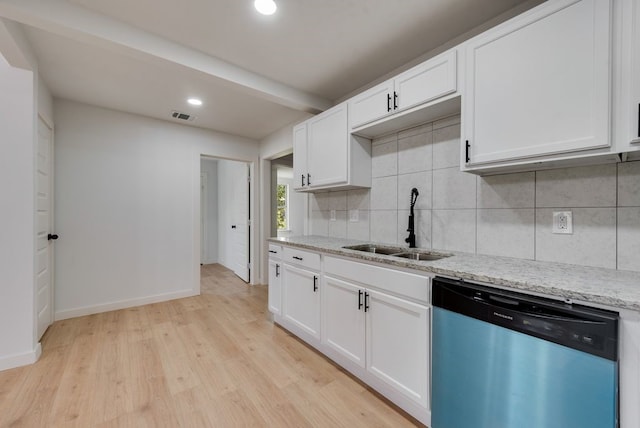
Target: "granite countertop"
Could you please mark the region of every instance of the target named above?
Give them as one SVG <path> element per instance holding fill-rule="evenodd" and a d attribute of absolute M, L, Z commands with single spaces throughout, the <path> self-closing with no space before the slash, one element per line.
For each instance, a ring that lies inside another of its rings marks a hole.
<path fill-rule="evenodd" d="M 285 238 L 269 238 L 268 242 L 284 244 L 305 249 L 312 250 L 400 267 L 415 269 L 435 274 L 498 285 L 520 290 L 625 309 L 640 311 L 640 272 L 627 271 L 520 259 L 449 251 L 427 250 L 451 254 L 453 256 L 434 261 L 418 261 L 346 249 L 341 247 L 353 245 L 366 244 L 371 242 L 315 236 L 297 236 Z"/>

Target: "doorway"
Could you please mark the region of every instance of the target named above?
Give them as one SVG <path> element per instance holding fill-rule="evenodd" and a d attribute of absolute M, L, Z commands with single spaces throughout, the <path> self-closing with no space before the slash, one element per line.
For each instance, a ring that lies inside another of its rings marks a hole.
<path fill-rule="evenodd" d="M 251 165 L 245 162 L 202 156 L 200 180 L 201 199 L 200 220 L 201 264 L 209 264 L 218 263 L 228 268 L 244 281 L 249 283 L 251 279 L 250 247 L 251 223 L 250 213 L 251 209 L 250 199 L 251 191 Z"/>
<path fill-rule="evenodd" d="M 305 223 L 307 216 L 308 209 L 307 208 L 308 198 L 306 194 L 294 190 L 293 175 L 293 155 L 291 154 L 271 160 L 272 175 L 271 184 L 271 237 L 285 237 L 305 234 Z"/>

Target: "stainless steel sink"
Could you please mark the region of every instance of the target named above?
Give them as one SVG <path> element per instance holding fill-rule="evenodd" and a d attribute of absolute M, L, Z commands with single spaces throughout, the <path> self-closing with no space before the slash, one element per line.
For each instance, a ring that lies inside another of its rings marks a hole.
<path fill-rule="evenodd" d="M 419 261 L 432 261 L 452 256 L 450 254 L 427 251 L 410 251 L 405 247 L 384 246 L 372 244 L 359 244 L 361 245 L 347 246 L 343 247 L 343 248 L 352 250 L 385 255 Z"/>
<path fill-rule="evenodd" d="M 422 261 L 430 261 L 439 260 L 443 258 L 450 257 L 450 254 L 446 254 L 430 252 L 404 252 L 406 253 L 394 254 L 392 256 L 400 257 L 413 260 Z"/>
<path fill-rule="evenodd" d="M 342 248 L 348 249 L 365 252 L 372 253 L 387 255 L 392 255 L 404 252 L 407 248 L 387 246 L 382 246 L 371 244 L 360 244 L 362 245 L 346 246 Z"/>

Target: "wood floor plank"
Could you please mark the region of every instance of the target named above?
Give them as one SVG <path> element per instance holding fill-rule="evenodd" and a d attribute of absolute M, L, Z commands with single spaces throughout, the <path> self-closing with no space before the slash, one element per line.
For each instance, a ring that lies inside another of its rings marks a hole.
<path fill-rule="evenodd" d="M 43 355 L 35 365 L 0 372 L 0 427 L 172 427 L 403 427 L 420 425 L 336 366 L 316 351 L 270 321 L 267 305 L 267 287 L 247 285 L 229 270 L 219 265 L 202 266 L 201 295 L 188 298 L 60 321 L 50 327 L 42 339 Z"/>

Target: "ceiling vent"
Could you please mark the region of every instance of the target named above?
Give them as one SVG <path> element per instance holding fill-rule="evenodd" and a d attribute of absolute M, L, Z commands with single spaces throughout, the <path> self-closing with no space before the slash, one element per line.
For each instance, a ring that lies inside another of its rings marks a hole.
<path fill-rule="evenodd" d="M 176 111 L 172 111 L 172 112 L 171 116 L 176 119 L 188 121 L 194 121 L 196 117 L 196 116 Z"/>

